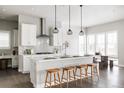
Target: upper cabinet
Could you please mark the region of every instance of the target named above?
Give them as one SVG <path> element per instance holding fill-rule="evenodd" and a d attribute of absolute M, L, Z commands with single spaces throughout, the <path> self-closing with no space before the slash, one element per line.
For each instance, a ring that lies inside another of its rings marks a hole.
<path fill-rule="evenodd" d="M 18 45 L 18 31 L 19 30 L 15 29 L 13 31 L 13 47 L 17 47 Z"/>
<path fill-rule="evenodd" d="M 21 45 L 24 46 L 36 46 L 36 35 L 37 29 L 36 25 L 32 24 L 22 24 L 21 29 Z"/>

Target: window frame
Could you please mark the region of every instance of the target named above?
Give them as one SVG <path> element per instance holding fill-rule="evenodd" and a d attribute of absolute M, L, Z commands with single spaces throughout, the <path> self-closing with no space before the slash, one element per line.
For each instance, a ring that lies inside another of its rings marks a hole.
<path fill-rule="evenodd" d="M 106 56 L 107 54 L 107 50 L 108 40 L 107 42 L 108 38 L 108 35 L 107 37 L 108 33 L 116 32 L 117 36 L 117 47 L 116 45 L 117 49 L 117 58 L 118 56 L 118 31 L 114 30 L 113 31 L 109 31 L 99 32 L 91 33 L 87 34 L 86 48 L 87 52 L 86 50 L 86 53 L 89 54 L 88 51 L 88 36 L 90 35 L 94 35 L 95 37 L 95 41 L 94 48 L 95 46 L 95 51 L 96 53 L 96 49 L 97 43 L 96 45 L 97 40 L 96 42 L 97 38 L 98 33 L 99 34 L 103 34 L 104 32 L 105 42 L 105 46 L 104 44 L 105 52 L 104 50 Z M 111 55 L 110 54 L 110 56 L 111 56 Z"/>
<path fill-rule="evenodd" d="M 95 42 L 96 38 L 96 35 L 94 34 L 88 34 L 94 37 L 94 53 L 96 50 L 96 40 Z M 88 53 L 88 42 L 89 38 L 88 40 L 88 35 L 87 35 L 86 48 L 87 54 L 94 55 L 90 53 Z"/>
<path fill-rule="evenodd" d="M 11 32 L 6 30 L 0 30 L 0 33 L 8 33 L 9 35 L 9 47 L 0 47 L 0 49 L 11 49 Z"/>

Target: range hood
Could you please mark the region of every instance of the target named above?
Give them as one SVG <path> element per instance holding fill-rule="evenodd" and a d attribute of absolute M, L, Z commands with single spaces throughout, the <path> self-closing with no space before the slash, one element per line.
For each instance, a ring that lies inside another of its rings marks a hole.
<path fill-rule="evenodd" d="M 46 19 L 44 18 L 40 18 L 41 22 L 41 30 L 40 35 L 37 36 L 38 40 L 40 38 L 49 38 L 49 37 L 46 33 Z"/>

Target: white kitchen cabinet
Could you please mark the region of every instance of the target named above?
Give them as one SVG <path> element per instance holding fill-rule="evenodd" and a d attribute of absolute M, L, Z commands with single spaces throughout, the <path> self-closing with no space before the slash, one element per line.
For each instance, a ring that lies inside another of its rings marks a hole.
<path fill-rule="evenodd" d="M 20 55 L 19 60 L 19 72 L 25 73 L 29 73 L 30 69 L 30 61 L 31 63 L 30 59 L 31 61 L 31 56 L 24 56 Z"/>
<path fill-rule="evenodd" d="M 36 25 L 30 24 L 22 24 L 21 31 L 21 45 L 24 46 L 36 46 L 36 31 L 37 33 Z"/>
<path fill-rule="evenodd" d="M 18 45 L 18 31 L 19 30 L 15 29 L 13 31 L 13 47 L 17 47 Z"/>
<path fill-rule="evenodd" d="M 43 60 L 43 58 L 49 57 L 53 57 L 58 55 L 52 54 L 46 54 L 44 55 L 19 55 L 19 67 L 18 71 L 24 73 L 29 73 L 30 71 L 31 62 L 33 62 L 35 60 Z"/>
<path fill-rule="evenodd" d="M 12 68 L 17 68 L 18 66 L 18 56 L 13 56 L 12 61 Z"/>

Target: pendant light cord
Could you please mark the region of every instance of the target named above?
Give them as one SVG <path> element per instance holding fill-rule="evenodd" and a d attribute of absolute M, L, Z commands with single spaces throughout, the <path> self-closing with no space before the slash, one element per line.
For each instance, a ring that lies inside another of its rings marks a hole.
<path fill-rule="evenodd" d="M 55 29 L 56 27 L 56 4 L 55 6 Z"/>
<path fill-rule="evenodd" d="M 82 5 L 80 5 L 81 9 L 81 32 L 82 30 Z"/>
<path fill-rule="evenodd" d="M 69 30 L 70 28 L 70 4 L 69 6 Z"/>

